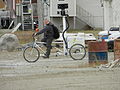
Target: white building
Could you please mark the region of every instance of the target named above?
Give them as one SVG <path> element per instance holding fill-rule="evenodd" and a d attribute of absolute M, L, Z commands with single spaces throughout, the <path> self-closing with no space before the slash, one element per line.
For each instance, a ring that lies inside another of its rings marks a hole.
<path fill-rule="evenodd" d="M 103 28 L 104 24 L 103 26 L 103 7 L 102 9 L 100 0 L 50 0 L 50 14 L 49 14 L 52 21 L 53 22 L 57 25 L 59 26 L 57 27 L 62 27 L 62 21 L 61 17 L 59 13 L 60 9 L 58 9 L 58 4 L 63 3 L 63 4 L 66 3 L 64 4 L 68 3 L 68 9 L 66 9 L 66 11 L 69 15 L 70 17 L 69 21 L 70 23 L 70 28 L 75 29 L 87 29 L 89 26 L 93 28 Z"/>
<path fill-rule="evenodd" d="M 120 26 L 120 0 L 50 0 L 50 5 L 51 3 L 50 8 L 51 8 L 50 11 L 50 17 L 52 21 L 60 27 L 62 26 L 62 20 L 58 14 L 57 16 L 57 4 L 61 2 L 62 3 L 68 3 L 71 5 L 67 5 L 71 8 L 68 8 L 68 13 L 71 14 L 70 17 L 69 22 L 70 20 L 70 25 L 71 27 L 69 28 L 80 29 L 85 29 L 87 25 L 88 25 L 94 28 L 102 28 L 104 30 L 109 30 L 110 27 L 115 26 Z M 73 12 L 72 14 L 70 13 Z M 71 3 L 72 1 L 72 5 Z M 56 16 L 55 14 L 56 12 Z"/>
<path fill-rule="evenodd" d="M 104 18 L 104 30 L 109 30 L 111 26 L 112 27 L 114 27 L 118 26 L 116 27 L 120 26 L 120 0 L 101 0 L 101 4 L 103 4 Z"/>
<path fill-rule="evenodd" d="M 110 6 L 111 4 L 111 9 L 109 14 L 113 15 L 112 16 L 112 19 L 110 18 L 109 17 L 110 21 L 110 26 L 120 26 L 120 0 L 111 0 Z"/>

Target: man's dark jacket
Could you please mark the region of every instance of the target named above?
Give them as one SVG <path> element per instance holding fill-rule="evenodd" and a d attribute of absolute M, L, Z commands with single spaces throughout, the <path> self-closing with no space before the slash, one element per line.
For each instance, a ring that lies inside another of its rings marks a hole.
<path fill-rule="evenodd" d="M 52 24 L 50 23 L 48 24 L 41 30 L 35 35 L 38 35 L 44 33 L 44 38 L 53 38 L 54 32 L 52 26 Z"/>

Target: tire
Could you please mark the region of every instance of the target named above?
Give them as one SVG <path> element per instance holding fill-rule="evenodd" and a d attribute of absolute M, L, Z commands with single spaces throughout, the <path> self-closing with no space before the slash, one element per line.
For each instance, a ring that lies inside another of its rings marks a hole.
<path fill-rule="evenodd" d="M 40 57 L 40 53 L 38 49 L 36 47 L 28 46 L 28 47 L 24 49 L 23 56 L 26 61 L 30 63 L 36 62 L 39 58 Z"/>
<path fill-rule="evenodd" d="M 69 54 L 72 59 L 75 60 L 81 60 L 85 57 L 86 53 L 85 47 L 83 45 L 79 44 L 75 44 L 72 46 L 71 47 L 69 51 Z"/>

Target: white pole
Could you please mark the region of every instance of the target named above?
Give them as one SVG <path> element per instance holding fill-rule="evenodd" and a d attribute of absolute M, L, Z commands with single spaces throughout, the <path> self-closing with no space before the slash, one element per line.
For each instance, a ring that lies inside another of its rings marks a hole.
<path fill-rule="evenodd" d="M 37 0 L 37 5 L 38 17 L 39 25 L 39 29 L 42 29 L 43 27 L 44 14 L 43 16 L 44 13 L 44 7 L 43 9 L 44 6 L 42 2 L 42 0 Z"/>
<path fill-rule="evenodd" d="M 66 28 L 66 16 L 63 16 L 63 32 Z"/>
<path fill-rule="evenodd" d="M 73 19 L 74 23 L 74 30 L 76 26 L 76 17 L 74 15 Z"/>
<path fill-rule="evenodd" d="M 120 31 L 120 24 L 119 26 L 119 33 Z"/>
<path fill-rule="evenodd" d="M 44 10 L 42 0 L 37 0 L 37 7 L 38 17 L 39 25 L 39 29 L 42 29 L 44 25 L 43 20 L 44 20 L 44 16 L 43 13 L 44 15 Z M 43 38 L 43 35 L 40 35 L 39 39 L 40 41 L 42 36 Z"/>
<path fill-rule="evenodd" d="M 66 27 L 66 16 L 62 16 L 63 18 L 63 33 L 65 31 Z M 67 50 L 66 45 L 64 40 L 63 38 L 63 43 L 64 55 L 67 55 Z M 64 38 L 65 36 L 65 40 L 66 38 L 66 31 L 64 35 L 65 35 Z"/>
<path fill-rule="evenodd" d="M 110 15 L 109 10 L 109 1 L 105 1 L 103 2 L 104 6 L 104 30 L 107 30 L 108 31 L 110 27 L 110 23 L 108 22 L 110 22 L 109 13 Z"/>

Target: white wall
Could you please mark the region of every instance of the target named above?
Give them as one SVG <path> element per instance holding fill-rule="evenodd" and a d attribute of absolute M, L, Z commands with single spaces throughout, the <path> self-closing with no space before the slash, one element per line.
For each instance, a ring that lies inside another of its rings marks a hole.
<path fill-rule="evenodd" d="M 90 23 L 92 23 L 92 25 L 90 24 L 90 26 L 92 26 L 95 28 L 103 28 L 103 8 L 101 6 L 100 0 L 76 0 L 76 3 L 75 2 L 75 0 L 50 0 L 50 7 L 51 5 L 50 10 L 50 15 L 52 19 L 52 21 L 55 21 L 57 23 L 56 21 L 58 21 L 54 19 L 57 19 L 53 17 L 59 17 L 59 15 L 57 15 L 57 9 L 58 11 L 57 7 L 57 3 L 59 2 L 63 3 L 61 2 L 70 2 L 70 5 L 68 6 L 70 11 L 69 12 L 70 15 L 72 16 L 76 16 L 76 14 L 78 15 L 76 12 L 75 4 L 76 5 L 76 4 L 80 6 L 81 7 L 88 13 L 85 14 L 90 13 L 87 15 L 86 15 L 88 18 L 90 14 L 91 15 L 91 16 L 92 17 L 87 19 L 83 13 L 83 15 L 82 15 L 83 17 L 76 17 L 82 20 L 78 20 L 81 22 L 80 23 L 76 21 L 75 25 L 73 27 L 75 26 L 77 29 L 81 29 L 82 28 L 87 24 L 89 25 L 88 21 L 92 21 Z M 74 19 L 73 20 L 72 18 L 70 23 L 73 23 L 70 25 L 73 25 Z M 85 17 L 85 20 L 81 19 L 81 18 Z M 79 19 L 75 19 L 77 20 Z"/>
<path fill-rule="evenodd" d="M 120 26 L 120 0 L 110 0 L 112 1 L 108 0 L 110 1 L 105 1 L 104 10 L 104 28 L 105 26 L 104 30 L 109 30 L 110 28 L 111 27 Z"/>
<path fill-rule="evenodd" d="M 119 26 L 120 24 L 120 0 L 113 0 L 111 4 L 112 4 L 112 8 L 113 10 L 112 9 L 113 13 L 113 26 Z"/>
<path fill-rule="evenodd" d="M 103 16 L 103 12 L 101 6 L 100 0 L 77 0 L 77 4 L 78 4 L 83 8 L 94 16 Z"/>
<path fill-rule="evenodd" d="M 101 6 L 100 0 L 77 0 L 77 5 L 79 5 L 81 7 L 93 16 L 93 18 L 91 22 L 92 24 L 93 22 L 94 27 L 103 28 L 103 8 Z"/>
<path fill-rule="evenodd" d="M 66 10 L 70 17 L 71 16 L 76 16 L 76 0 L 50 0 L 50 16 L 53 17 L 58 17 L 62 15 L 56 13 L 59 11 L 61 11 L 61 9 L 58 9 L 58 4 L 67 4 L 68 2 L 68 9 L 66 9 Z"/>

